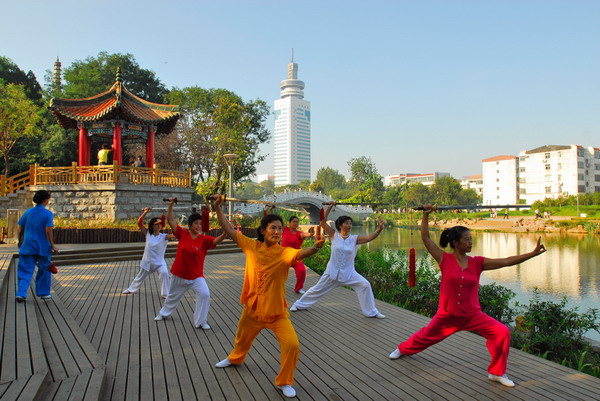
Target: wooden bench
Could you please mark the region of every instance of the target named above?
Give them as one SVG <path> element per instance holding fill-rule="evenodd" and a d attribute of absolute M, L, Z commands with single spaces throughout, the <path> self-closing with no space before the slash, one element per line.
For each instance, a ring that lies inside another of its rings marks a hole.
<path fill-rule="evenodd" d="M 30 301 L 34 296 L 29 289 L 28 294 L 28 301 L 20 303 L 15 302 L 16 288 L 16 270 L 17 258 L 11 258 L 4 275 L 0 289 L 0 321 L 3 325 L 0 334 L 1 338 L 0 345 L 0 400 L 41 400 L 45 386 L 46 379 L 49 373 L 43 348 L 34 303 Z"/>

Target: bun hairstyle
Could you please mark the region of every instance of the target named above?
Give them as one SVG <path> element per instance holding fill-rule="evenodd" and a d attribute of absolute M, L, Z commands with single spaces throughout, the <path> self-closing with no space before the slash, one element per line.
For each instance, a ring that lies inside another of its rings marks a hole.
<path fill-rule="evenodd" d="M 160 222 L 162 220 L 159 218 L 155 218 L 157 217 L 150 219 L 149 223 L 148 224 L 148 231 L 149 233 L 153 233 L 153 227 L 156 222 Z"/>
<path fill-rule="evenodd" d="M 345 223 L 348 219 L 349 220 L 353 223 L 353 219 L 351 217 L 347 216 L 341 216 L 336 219 L 335 224 L 336 229 L 339 231 L 341 230 L 341 225 Z"/>
<path fill-rule="evenodd" d="M 461 238 L 464 232 L 469 231 L 467 227 L 461 226 L 454 226 L 454 227 L 443 230 L 441 234 L 439 243 L 442 248 L 445 248 L 449 244 L 452 249 L 455 249 L 454 241 L 459 241 Z"/>
<path fill-rule="evenodd" d="M 284 223 L 282 218 L 278 215 L 274 214 L 268 214 L 261 219 L 261 223 L 259 228 L 257 228 L 257 240 L 261 242 L 264 242 L 264 235 L 261 230 L 265 230 L 268 226 L 268 225 L 274 221 L 280 221 L 283 228 Z"/>
<path fill-rule="evenodd" d="M 44 190 L 40 190 L 36 192 L 35 193 L 33 197 L 33 202 L 36 204 L 40 204 L 44 202 L 45 200 L 50 198 L 51 196 L 49 192 Z"/>

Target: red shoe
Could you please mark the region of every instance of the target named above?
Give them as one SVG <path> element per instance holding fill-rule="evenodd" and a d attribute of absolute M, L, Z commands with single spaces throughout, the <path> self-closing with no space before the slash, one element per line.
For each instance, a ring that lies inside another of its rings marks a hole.
<path fill-rule="evenodd" d="M 48 266 L 48 271 L 53 274 L 57 274 L 58 272 L 58 271 L 55 265 L 53 263 Z"/>

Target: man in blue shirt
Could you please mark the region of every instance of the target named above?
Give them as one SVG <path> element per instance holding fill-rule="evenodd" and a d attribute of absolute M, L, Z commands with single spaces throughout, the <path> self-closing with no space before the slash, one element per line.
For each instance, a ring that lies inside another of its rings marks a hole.
<path fill-rule="evenodd" d="M 43 189 L 34 194 L 33 201 L 36 205 L 25 212 L 18 222 L 19 228 L 19 259 L 17 271 L 18 283 L 18 289 L 16 295 L 17 302 L 24 302 L 27 296 L 27 292 L 37 263 L 38 268 L 36 278 L 36 295 L 43 299 L 51 299 L 51 274 L 48 268 L 51 263 L 51 254 L 59 251 L 54 247 L 53 236 L 53 213 L 46 208 L 51 198 L 51 194 Z"/>

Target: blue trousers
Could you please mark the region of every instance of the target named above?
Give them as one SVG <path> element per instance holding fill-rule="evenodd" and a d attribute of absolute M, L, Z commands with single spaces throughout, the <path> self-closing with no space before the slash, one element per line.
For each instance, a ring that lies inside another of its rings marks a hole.
<path fill-rule="evenodd" d="M 18 287 L 16 295 L 25 298 L 27 297 L 27 291 L 34 273 L 36 263 L 38 267 L 35 283 L 36 296 L 41 296 L 50 295 L 51 289 L 52 274 L 48 271 L 48 267 L 51 263 L 51 256 L 29 255 L 20 255 L 17 269 Z"/>

